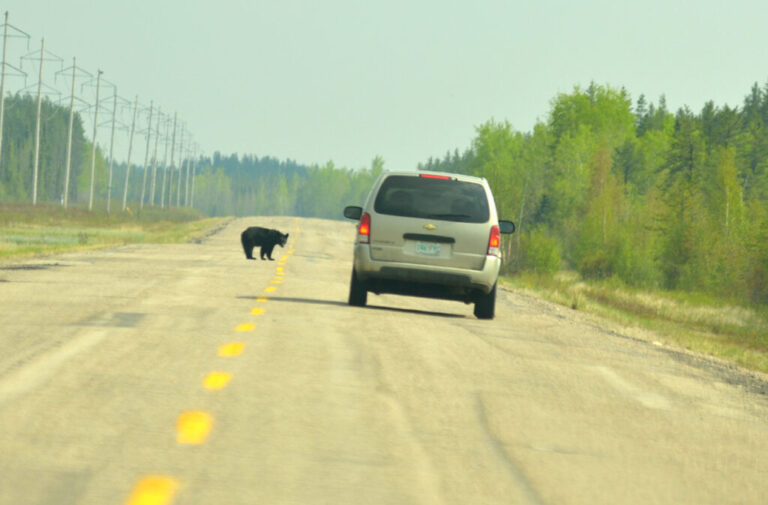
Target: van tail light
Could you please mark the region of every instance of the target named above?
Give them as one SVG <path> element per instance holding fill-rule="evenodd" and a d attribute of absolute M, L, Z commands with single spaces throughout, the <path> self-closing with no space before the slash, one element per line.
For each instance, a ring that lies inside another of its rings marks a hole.
<path fill-rule="evenodd" d="M 500 240 L 501 236 L 499 226 L 495 225 L 491 228 L 490 234 L 487 254 L 491 256 L 501 257 Z"/>
<path fill-rule="evenodd" d="M 371 218 L 368 213 L 364 213 L 361 217 L 358 228 L 358 242 L 361 243 L 366 243 L 366 244 L 370 242 Z"/>

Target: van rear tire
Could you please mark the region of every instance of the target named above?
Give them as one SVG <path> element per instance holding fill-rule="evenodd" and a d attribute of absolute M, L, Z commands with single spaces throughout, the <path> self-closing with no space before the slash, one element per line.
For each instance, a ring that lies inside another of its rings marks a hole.
<path fill-rule="evenodd" d="M 495 306 L 497 285 L 496 282 L 489 293 L 480 296 L 475 303 L 474 314 L 478 319 L 493 319 L 495 314 Z"/>
<path fill-rule="evenodd" d="M 364 285 L 357 277 L 356 271 L 353 268 L 350 284 L 350 289 L 348 301 L 348 304 L 352 306 L 364 307 L 367 302 L 367 290 Z"/>

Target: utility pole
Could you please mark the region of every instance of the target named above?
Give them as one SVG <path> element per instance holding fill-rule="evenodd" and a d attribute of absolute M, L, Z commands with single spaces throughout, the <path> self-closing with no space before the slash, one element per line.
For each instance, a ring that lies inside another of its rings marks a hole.
<path fill-rule="evenodd" d="M 177 113 L 174 113 L 173 130 L 171 145 L 171 163 L 169 169 L 169 183 L 168 206 L 170 207 L 172 204 L 173 175 L 174 165 L 175 141 L 176 137 L 177 117 Z"/>
<path fill-rule="evenodd" d="M 187 161 L 185 171 L 185 178 L 184 201 L 184 206 L 189 206 L 190 193 L 191 185 L 191 170 L 192 158 L 194 143 L 192 139 L 190 133 L 188 141 L 188 145 L 186 153 L 187 155 Z"/>
<path fill-rule="evenodd" d="M 176 197 L 176 207 L 180 206 L 180 200 L 182 181 L 184 161 L 184 140 L 185 128 L 182 128 L 181 133 L 179 153 L 180 160 L 179 163 L 177 190 Z"/>
<path fill-rule="evenodd" d="M 44 37 L 41 41 L 41 53 L 39 71 L 38 91 L 37 100 L 37 112 L 35 136 L 35 146 L 33 170 L 33 196 L 32 200 L 34 206 L 37 202 L 38 173 L 39 161 L 40 131 L 41 110 L 42 102 L 42 80 L 45 49 Z"/>
<path fill-rule="evenodd" d="M 61 58 L 51 53 L 47 53 L 45 49 L 45 39 L 41 39 L 40 44 L 40 54 L 39 58 L 40 64 L 37 82 L 37 119 L 35 123 L 35 149 L 34 158 L 32 166 L 32 205 L 37 205 L 37 198 L 38 176 L 40 161 L 40 125 L 43 102 L 43 86 L 53 92 L 51 93 L 59 94 L 58 90 L 43 84 L 43 65 L 46 60 L 61 62 Z M 38 61 L 38 57 L 36 57 L 31 53 L 21 57 L 21 61 L 27 60 Z"/>
<path fill-rule="evenodd" d="M 75 97 L 75 87 L 77 72 L 79 71 L 89 77 L 93 77 L 90 73 L 76 66 L 76 57 L 73 57 L 71 80 L 70 109 L 68 128 L 68 132 L 66 165 L 64 187 L 64 191 L 62 199 L 62 204 L 65 209 L 68 207 L 69 189 L 71 170 L 72 146 L 73 129 L 75 106 L 75 100 L 83 101 Z M 58 71 L 57 75 L 69 71 L 69 68 Z"/>
<path fill-rule="evenodd" d="M 199 148 L 199 144 L 195 143 L 193 151 L 192 179 L 191 183 L 190 198 L 189 207 L 194 207 L 195 180 L 196 176 L 197 160 L 198 162 L 197 156 L 198 156 L 197 152 Z"/>
<path fill-rule="evenodd" d="M 6 62 L 7 56 L 7 41 L 9 37 L 23 37 L 27 38 L 27 51 L 29 48 L 28 46 L 30 37 L 29 35 L 8 23 L 9 14 L 7 10 L 4 15 L 3 34 L 3 42 L 2 59 L 0 71 L 0 164 L 2 160 L 2 147 L 4 120 L 5 83 L 6 73 L 6 67 L 10 67 L 21 75 L 26 76 L 26 73 Z M 15 31 L 13 34 L 9 35 L 8 30 L 10 28 Z"/>
<path fill-rule="evenodd" d="M 44 62 L 47 60 L 58 61 L 62 61 L 60 58 L 52 54 L 48 58 L 46 54 L 44 38 L 42 38 L 39 59 L 39 77 L 37 87 L 37 110 L 36 119 L 33 167 L 33 177 L 32 200 L 33 205 L 36 205 L 37 201 L 39 172 L 41 115 L 42 108 L 43 86 L 43 76 Z M 35 60 L 38 59 L 28 54 L 21 59 Z M 53 90 L 54 94 L 59 91 Z M 47 86 L 45 88 L 53 89 Z"/>
<path fill-rule="evenodd" d="M 150 197 L 149 199 L 150 205 L 155 206 L 155 198 L 157 159 L 158 144 L 160 133 L 160 124 L 162 116 L 161 108 L 158 106 L 158 117 L 156 123 L 156 127 L 153 157 L 152 158 L 152 168 L 151 170 L 152 176 L 150 187 Z"/>
<path fill-rule="evenodd" d="M 128 126 L 117 120 L 118 108 L 118 104 L 130 106 L 131 103 L 117 94 L 117 86 L 105 79 L 101 79 L 101 84 L 111 86 L 113 90 L 113 94 L 111 98 L 104 98 L 105 104 L 111 100 L 112 106 L 112 113 L 110 119 L 98 125 L 99 127 L 110 126 L 111 133 L 110 134 L 109 160 L 107 178 L 106 212 L 109 214 L 111 211 L 111 197 L 114 184 L 114 153 L 115 133 L 118 128 L 127 130 Z"/>
<path fill-rule="evenodd" d="M 5 66 L 7 54 L 8 21 L 9 14 L 6 10 L 4 17 L 5 17 L 3 27 L 3 41 L 2 64 L 0 79 L 0 163 L 2 159 L 2 149 L 3 127 L 4 112 L 5 90 Z"/>
<path fill-rule="evenodd" d="M 71 90 L 70 105 L 70 109 L 68 129 L 67 154 L 66 164 L 64 193 L 62 203 L 65 210 L 68 206 L 69 186 L 71 167 L 72 141 L 73 130 L 74 112 L 75 89 L 76 73 L 76 57 L 73 57 Z"/>
<path fill-rule="evenodd" d="M 99 108 L 101 76 L 104 72 L 99 69 L 97 75 L 96 98 L 94 113 L 94 125 L 92 141 L 91 171 L 90 178 L 89 212 L 93 208 L 95 177 L 96 142 L 98 123 L 98 114 Z"/>
<path fill-rule="evenodd" d="M 190 147 L 187 152 L 187 158 L 185 180 L 184 202 L 184 206 L 189 206 L 190 190 L 190 173 L 191 157 L 192 151 Z"/>
<path fill-rule="evenodd" d="M 138 94 L 135 99 L 134 107 L 132 124 L 131 124 L 129 144 L 127 160 L 123 199 L 122 210 L 125 211 L 127 206 L 128 184 L 131 165 L 131 157 L 133 142 L 135 128 L 136 118 L 138 107 Z"/>
<path fill-rule="evenodd" d="M 165 202 L 166 186 L 168 175 L 168 164 L 167 166 L 168 154 L 169 137 L 170 121 L 170 115 L 165 123 L 166 124 L 164 140 L 164 148 L 163 171 L 163 176 L 161 192 L 161 203 L 160 201 L 161 208 L 165 208 Z"/>
<path fill-rule="evenodd" d="M 115 128 L 116 124 L 117 106 L 117 86 L 113 86 L 113 108 L 111 126 L 110 146 L 109 155 L 110 160 L 109 164 L 107 188 L 107 195 L 106 210 L 109 215 L 111 209 L 111 195 L 113 179 L 114 151 Z"/>
<path fill-rule="evenodd" d="M 144 202 L 146 190 L 147 177 L 149 157 L 150 149 L 150 145 L 152 124 L 153 106 L 153 100 L 150 103 L 149 119 L 148 121 L 147 134 L 145 156 L 143 172 L 143 176 L 141 196 L 140 201 L 139 208 L 143 209 Z"/>

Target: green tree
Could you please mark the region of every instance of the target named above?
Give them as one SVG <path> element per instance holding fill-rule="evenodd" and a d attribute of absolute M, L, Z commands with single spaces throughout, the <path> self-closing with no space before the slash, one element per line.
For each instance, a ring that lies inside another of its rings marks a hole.
<path fill-rule="evenodd" d="M 660 181 L 664 189 L 666 204 L 664 215 L 661 220 L 663 234 L 662 239 L 665 244 L 662 255 L 662 263 L 665 274 L 667 287 L 689 289 L 696 285 L 701 272 L 697 264 L 702 248 L 702 241 L 706 236 L 701 191 L 706 147 L 695 118 L 688 108 L 680 109 L 676 117 L 675 129 L 665 169 L 661 176 Z"/>

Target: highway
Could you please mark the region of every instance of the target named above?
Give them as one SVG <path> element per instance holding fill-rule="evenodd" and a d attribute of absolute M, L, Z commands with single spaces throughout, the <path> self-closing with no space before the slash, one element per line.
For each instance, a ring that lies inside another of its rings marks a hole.
<path fill-rule="evenodd" d="M 697 504 L 768 504 L 768 384 L 766 377 L 628 335 L 581 313 L 508 290 L 500 290 L 494 321 L 475 320 L 471 304 L 371 294 L 367 308 L 346 305 L 355 223 L 287 217 L 233 219 L 205 238 L 188 244 L 137 245 L 0 263 L 0 505 L 198 505 L 290 505 Z M 286 248 L 275 248 L 275 261 L 246 261 L 239 242 L 240 231 L 251 225 L 273 227 L 290 234 Z"/>

